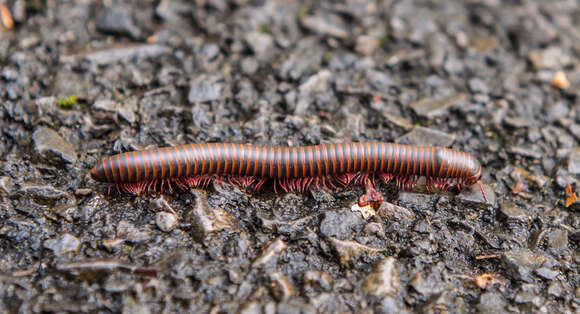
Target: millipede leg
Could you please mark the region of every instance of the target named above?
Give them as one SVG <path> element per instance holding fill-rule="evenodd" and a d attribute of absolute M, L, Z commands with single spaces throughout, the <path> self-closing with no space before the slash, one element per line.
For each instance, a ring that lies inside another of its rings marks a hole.
<path fill-rule="evenodd" d="M 333 177 L 331 176 L 326 177 L 328 178 L 329 185 L 334 189 L 336 189 L 337 188 L 335 184 L 333 182 Z"/>
<path fill-rule="evenodd" d="M 489 203 L 486 196 L 483 188 L 481 183 L 479 182 L 481 181 L 477 181 L 477 183 L 479 187 L 483 197 L 485 201 L 485 202 L 489 204 Z"/>

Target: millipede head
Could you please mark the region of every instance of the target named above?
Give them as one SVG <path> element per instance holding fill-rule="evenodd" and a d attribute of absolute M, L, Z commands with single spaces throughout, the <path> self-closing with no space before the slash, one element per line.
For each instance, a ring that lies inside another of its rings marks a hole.
<path fill-rule="evenodd" d="M 93 180 L 101 182 L 106 182 L 107 180 L 105 172 L 105 170 L 102 163 L 98 163 L 97 165 L 90 170 L 90 175 Z"/>
<path fill-rule="evenodd" d="M 471 185 L 475 184 L 481 179 L 482 175 L 482 167 L 480 163 L 476 160 L 470 157 L 469 162 L 467 174 L 464 178 L 464 183 L 467 185 Z"/>

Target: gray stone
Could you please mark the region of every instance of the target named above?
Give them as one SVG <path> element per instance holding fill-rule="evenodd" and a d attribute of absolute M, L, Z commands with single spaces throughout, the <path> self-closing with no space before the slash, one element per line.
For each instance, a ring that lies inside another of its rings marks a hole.
<path fill-rule="evenodd" d="M 321 70 L 321 71 L 311 76 L 304 82 L 299 86 L 300 95 L 304 96 L 311 95 L 323 92 L 328 90 L 329 84 L 332 78 L 332 73 L 328 70 Z"/>
<path fill-rule="evenodd" d="M 547 291 L 546 291 L 548 295 L 556 297 L 561 297 L 564 292 L 565 292 L 564 288 L 560 282 L 556 281 L 554 281 L 548 286 Z"/>
<path fill-rule="evenodd" d="M 146 241 L 151 238 L 151 232 L 148 228 L 138 229 L 132 222 L 125 220 L 121 220 L 117 225 L 117 237 L 126 240 L 137 243 Z"/>
<path fill-rule="evenodd" d="M 532 280 L 530 275 L 532 271 L 539 268 L 547 261 L 547 257 L 546 257 L 540 253 L 535 253 L 527 249 L 515 249 L 505 252 L 503 255 L 502 261 L 504 266 L 508 273 L 515 277 L 515 279 L 523 280 L 528 282 Z"/>
<path fill-rule="evenodd" d="M 479 78 L 473 78 L 468 81 L 468 85 L 471 92 L 475 93 L 488 94 L 489 90 L 487 86 L 483 80 Z"/>
<path fill-rule="evenodd" d="M 96 101 L 95 101 L 92 107 L 95 111 L 96 110 L 107 112 L 115 112 L 119 106 L 118 103 L 112 100 L 108 99 L 100 99 Z"/>
<path fill-rule="evenodd" d="M 120 293 L 126 291 L 129 287 L 129 283 L 127 279 L 125 278 L 120 278 L 117 276 L 110 276 L 106 281 L 104 285 L 104 290 L 108 292 L 116 293 Z"/>
<path fill-rule="evenodd" d="M 261 309 L 262 307 L 260 303 L 256 301 L 251 301 L 244 303 L 240 308 L 239 313 L 242 314 L 258 314 L 262 313 Z"/>
<path fill-rule="evenodd" d="M 231 214 L 220 208 L 216 208 L 212 207 L 208 204 L 206 195 L 204 191 L 194 191 L 193 193 L 197 195 L 197 200 L 193 205 L 190 212 L 190 220 L 192 224 L 192 229 L 195 236 L 199 238 L 205 237 L 206 235 L 228 229 L 236 229 L 235 219 Z"/>
<path fill-rule="evenodd" d="M 289 80 L 299 80 L 308 73 L 314 72 L 318 69 L 323 56 L 322 49 L 312 49 L 319 46 L 319 40 L 313 37 L 309 37 L 301 40 L 300 41 L 294 55 L 284 61 L 280 66 L 279 75 L 282 79 Z"/>
<path fill-rule="evenodd" d="M 365 71 L 365 74 L 369 82 L 373 88 L 384 94 L 388 94 L 390 88 L 398 84 L 389 76 L 389 74 L 383 71 L 378 71 L 370 69 Z"/>
<path fill-rule="evenodd" d="M 105 7 L 98 17 L 96 23 L 97 30 L 103 33 L 115 35 L 128 36 L 134 39 L 138 39 L 142 36 L 142 32 L 134 22 L 127 9 L 119 7 Z"/>
<path fill-rule="evenodd" d="M 324 272 L 316 270 L 309 270 L 304 272 L 303 279 L 304 283 L 311 286 L 315 285 L 315 284 L 324 290 L 330 291 L 332 287 L 333 279 L 330 275 Z"/>
<path fill-rule="evenodd" d="M 379 216 L 384 218 L 388 220 L 392 219 L 396 221 L 408 221 L 414 219 L 415 215 L 412 211 L 407 208 L 400 206 L 387 202 L 383 202 L 377 211 Z"/>
<path fill-rule="evenodd" d="M 271 35 L 260 32 L 251 32 L 246 34 L 244 38 L 259 60 L 267 60 L 271 58 L 273 54 L 274 44 L 274 40 Z"/>
<path fill-rule="evenodd" d="M 355 261 L 361 254 L 366 253 L 372 255 L 376 255 L 384 250 L 381 249 L 361 244 L 355 241 L 346 241 L 340 240 L 336 238 L 330 237 L 328 240 L 338 254 L 340 259 L 340 264 L 343 266 L 347 266 Z"/>
<path fill-rule="evenodd" d="M 543 302 L 543 298 L 541 296 L 528 292 L 520 292 L 515 295 L 514 301 L 516 304 L 529 305 L 536 307 L 540 307 L 541 306 Z"/>
<path fill-rule="evenodd" d="M 317 313 L 314 307 L 300 299 L 296 298 L 292 298 L 287 302 L 282 302 L 277 304 L 276 311 L 268 314 L 275 314 L 273 313 L 282 314 L 288 314 L 311 313 Z"/>
<path fill-rule="evenodd" d="M 494 206 L 496 205 L 497 199 L 496 193 L 491 185 L 482 184 L 482 188 L 486 199 L 487 197 L 487 203 L 478 185 L 474 184 L 475 185 L 467 186 L 454 198 L 458 201 L 463 203 L 480 204 Z"/>
<path fill-rule="evenodd" d="M 348 30 L 341 19 L 337 16 L 332 14 L 322 14 L 318 15 L 312 15 L 304 17 L 301 21 L 302 25 L 306 28 L 317 34 L 322 35 L 326 35 L 339 38 L 346 38 L 350 36 Z"/>
<path fill-rule="evenodd" d="M 118 117 L 122 120 L 126 120 L 129 124 L 133 124 L 135 123 L 137 118 L 135 112 L 135 106 L 130 103 L 125 103 L 118 107 L 117 112 Z"/>
<path fill-rule="evenodd" d="M 548 268 L 543 267 L 541 268 L 540 268 L 535 271 L 538 276 L 545 279 L 550 280 L 552 280 L 557 277 L 560 273 L 559 271 L 555 271 Z"/>
<path fill-rule="evenodd" d="M 378 48 L 379 44 L 379 40 L 378 40 L 371 36 L 365 35 L 361 36 L 358 36 L 356 39 L 355 51 L 361 55 L 365 56 L 369 56 L 373 54 L 374 51 Z"/>
<path fill-rule="evenodd" d="M 419 116 L 431 119 L 443 116 L 448 113 L 448 111 L 451 107 L 456 106 L 463 103 L 467 100 L 467 94 L 461 93 L 453 94 L 453 95 L 440 98 L 434 99 L 430 97 L 421 99 L 411 104 L 410 106 L 415 112 Z"/>
<path fill-rule="evenodd" d="M 519 117 L 504 117 L 503 119 L 503 123 L 508 126 L 512 128 L 526 128 L 531 126 L 533 122 L 529 120 L 531 119 L 527 119 Z"/>
<path fill-rule="evenodd" d="M 444 61 L 443 68 L 447 73 L 454 74 L 460 74 L 464 71 L 465 65 L 465 64 L 462 59 L 459 58 L 455 56 L 448 56 Z"/>
<path fill-rule="evenodd" d="M 402 128 L 406 130 L 411 130 L 414 126 L 409 120 L 399 115 L 385 112 L 381 114 L 390 122 L 396 126 Z"/>
<path fill-rule="evenodd" d="M 244 74 L 249 75 L 253 75 L 259 68 L 259 64 L 255 58 L 251 57 L 246 57 L 248 58 L 244 58 L 241 62 L 241 67 Z"/>
<path fill-rule="evenodd" d="M 122 239 L 103 239 L 102 242 L 102 246 L 108 251 L 112 253 L 113 252 L 117 249 L 121 247 L 121 245 L 126 241 Z"/>
<path fill-rule="evenodd" d="M 580 175 L 580 147 L 575 147 L 575 148 L 571 150 L 568 156 L 568 172 L 573 175 Z"/>
<path fill-rule="evenodd" d="M 141 303 L 130 302 L 123 305 L 122 313 L 141 314 L 149 314 L 152 312 L 148 304 L 142 303 Z"/>
<path fill-rule="evenodd" d="M 513 154 L 538 160 L 543 156 L 542 152 L 538 151 L 535 146 L 531 145 L 533 146 L 512 146 L 508 148 L 508 151 Z"/>
<path fill-rule="evenodd" d="M 505 310 L 507 304 L 505 300 L 501 294 L 497 292 L 488 292 L 480 295 L 479 300 L 479 304 L 478 302 L 477 308 L 481 313 L 490 314 L 507 313 L 506 308 Z"/>
<path fill-rule="evenodd" d="M 375 313 L 400 313 L 402 314 L 413 313 L 406 309 L 404 304 L 400 301 L 394 297 L 393 297 L 388 296 L 381 299 L 380 303 L 378 303 L 375 307 Z"/>
<path fill-rule="evenodd" d="M 503 215 L 508 222 L 518 222 L 522 223 L 527 222 L 531 219 L 528 213 L 526 213 L 524 209 L 512 202 L 505 202 L 501 204 L 500 209 L 501 214 Z"/>
<path fill-rule="evenodd" d="M 75 163 L 77 159 L 77 154 L 70 142 L 65 141 L 56 131 L 45 127 L 40 127 L 34 132 L 33 137 L 35 152 L 43 159 L 49 162 L 59 165 L 65 163 Z"/>
<path fill-rule="evenodd" d="M 320 224 L 320 233 L 326 237 L 335 237 L 341 239 L 350 239 L 354 235 L 352 234 L 363 228 L 364 221 L 359 214 L 356 213 L 349 210 L 344 210 L 340 212 L 328 212 L 324 213 L 324 218 Z"/>
<path fill-rule="evenodd" d="M 169 212 L 162 211 L 164 212 L 159 212 L 156 214 L 156 218 L 155 220 L 157 225 L 159 229 L 165 232 L 169 232 L 173 230 L 179 221 L 176 214 Z"/>
<path fill-rule="evenodd" d="M 210 77 L 205 75 L 201 75 L 191 80 L 189 87 L 188 100 L 190 104 L 198 103 L 224 99 L 227 97 L 225 84 L 221 83 L 219 77 Z"/>
<path fill-rule="evenodd" d="M 396 295 L 400 287 L 396 265 L 396 261 L 393 257 L 389 257 L 379 262 L 373 272 L 367 276 L 362 286 L 363 292 L 379 297 L 383 297 L 389 295 Z"/>
<path fill-rule="evenodd" d="M 258 257 L 253 263 L 252 266 L 256 268 L 265 266 L 280 255 L 287 247 L 286 243 L 282 239 L 278 238 L 269 244 Z"/>
<path fill-rule="evenodd" d="M 383 225 L 381 223 L 373 222 L 369 222 L 364 228 L 364 230 L 365 234 L 378 237 L 379 238 L 383 238 L 385 237 L 385 233 Z"/>
<path fill-rule="evenodd" d="M 81 242 L 74 236 L 70 234 L 66 233 L 56 238 L 47 240 L 44 242 L 44 246 L 52 251 L 56 256 L 60 256 L 64 254 L 71 253 L 77 253 L 81 246 Z"/>
<path fill-rule="evenodd" d="M 4 176 L 0 177 L 0 195 L 4 196 L 7 195 L 12 195 L 16 189 L 16 185 L 13 179 L 7 176 Z"/>
<path fill-rule="evenodd" d="M 415 209 L 419 210 L 429 208 L 434 208 L 435 204 L 440 196 L 436 194 L 430 194 L 403 191 L 399 192 L 398 205 L 408 209 Z M 405 216 L 410 217 L 410 216 L 405 214 Z"/>
<path fill-rule="evenodd" d="M 552 105 L 545 108 L 547 114 L 547 118 L 551 121 L 556 121 L 565 118 L 569 115 L 570 111 L 570 105 L 562 101 L 558 101 L 560 102 L 557 102 Z"/>
<path fill-rule="evenodd" d="M 402 144 L 407 144 L 423 146 L 437 146 L 448 147 L 452 145 L 455 141 L 455 136 L 450 134 L 445 133 L 441 131 L 436 130 L 418 126 L 416 126 L 408 133 L 396 139 L 396 142 Z"/>
<path fill-rule="evenodd" d="M 43 204 L 48 203 L 52 203 L 69 195 L 66 192 L 49 185 L 40 185 L 29 183 L 24 183 L 20 185 L 20 192 L 33 199 L 38 203 Z"/>
<path fill-rule="evenodd" d="M 191 12 L 192 8 L 190 3 L 179 2 L 171 0 L 160 0 L 155 10 L 156 16 L 165 21 L 170 21 L 178 23 L 180 22 L 183 23 L 183 16 Z"/>
<path fill-rule="evenodd" d="M 569 64 L 571 60 L 570 56 L 565 54 L 560 47 L 553 46 L 545 49 L 532 51 L 528 54 L 528 58 L 536 70 L 543 69 L 560 69 L 564 66 Z"/>
<path fill-rule="evenodd" d="M 275 298 L 280 302 L 284 302 L 288 300 L 293 294 L 295 289 L 291 282 L 286 276 L 279 272 L 275 272 L 270 275 L 270 289 Z"/>
<path fill-rule="evenodd" d="M 568 247 L 568 231 L 564 229 L 551 229 L 548 233 L 546 242 L 547 248 L 555 249 L 558 250 L 563 249 L 567 249 Z"/>
<path fill-rule="evenodd" d="M 576 138 L 576 140 L 580 141 L 580 124 L 576 123 L 571 123 L 568 129 L 572 135 Z"/>
<path fill-rule="evenodd" d="M 85 60 L 96 65 L 108 65 L 120 61 L 124 61 L 137 58 L 157 58 L 161 56 L 171 54 L 173 50 L 169 47 L 157 44 L 141 44 L 143 45 L 130 46 L 118 48 L 113 48 L 92 52 L 84 56 Z"/>
<path fill-rule="evenodd" d="M 439 277 L 435 275 L 426 276 L 422 273 L 416 273 L 413 277 L 410 282 L 410 286 L 416 291 L 424 297 L 428 297 L 432 295 L 437 294 L 442 291 L 443 287 L 440 283 L 441 279 L 436 277 Z"/>

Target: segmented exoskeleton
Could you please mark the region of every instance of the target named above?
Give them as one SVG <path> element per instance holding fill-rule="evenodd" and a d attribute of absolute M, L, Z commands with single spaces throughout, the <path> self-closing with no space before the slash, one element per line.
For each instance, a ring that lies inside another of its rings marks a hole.
<path fill-rule="evenodd" d="M 333 186 L 337 183 L 345 185 L 353 181 L 361 181 L 366 178 L 380 177 L 386 181 L 394 179 L 401 188 L 409 188 L 415 185 L 420 176 L 426 177 L 427 190 L 434 188 L 447 189 L 450 184 L 455 184 L 460 188 L 464 185 L 480 184 L 479 180 L 482 173 L 481 164 L 467 153 L 440 147 L 425 147 L 379 142 L 362 142 L 360 143 L 344 143 L 294 147 L 263 146 L 229 143 L 190 144 L 123 153 L 106 158 L 91 170 L 91 177 L 96 180 L 115 184 L 119 190 L 135 193 L 142 193 L 150 189 L 165 186 L 172 190 L 172 184 L 182 188 L 193 186 L 204 186 L 214 177 L 259 190 L 267 179 L 274 179 L 274 188 L 279 187 L 286 191 L 291 190 L 304 191 L 312 185 Z"/>

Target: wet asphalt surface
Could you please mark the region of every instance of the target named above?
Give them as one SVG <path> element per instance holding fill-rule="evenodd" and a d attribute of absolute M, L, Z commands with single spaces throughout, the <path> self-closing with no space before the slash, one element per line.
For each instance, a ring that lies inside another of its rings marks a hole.
<path fill-rule="evenodd" d="M 566 186 L 574 192 L 580 171 L 580 10 L 578 1 L 343 1 L 331 2 L 219 0 L 195 1 L 37 1 L 0 0 L 0 5 L 0 93 L 0 308 L 2 312 L 98 312 L 155 313 L 160 312 L 263 313 L 361 312 L 366 313 L 431 312 L 580 312 L 580 207 L 577 201 L 566 207 Z M 291 146 L 366 140 L 445 146 L 472 153 L 484 166 L 483 184 L 491 204 L 483 202 L 478 189 L 429 194 L 418 191 L 399 191 L 392 183 L 377 186 L 386 201 L 376 210 L 354 206 L 365 190 L 357 185 L 333 190 L 314 189 L 306 193 L 250 193 L 229 184 L 211 184 L 207 190 L 138 196 L 107 194 L 107 186 L 90 180 L 89 171 L 104 156 L 130 150 L 186 143 L 227 142 Z"/>

